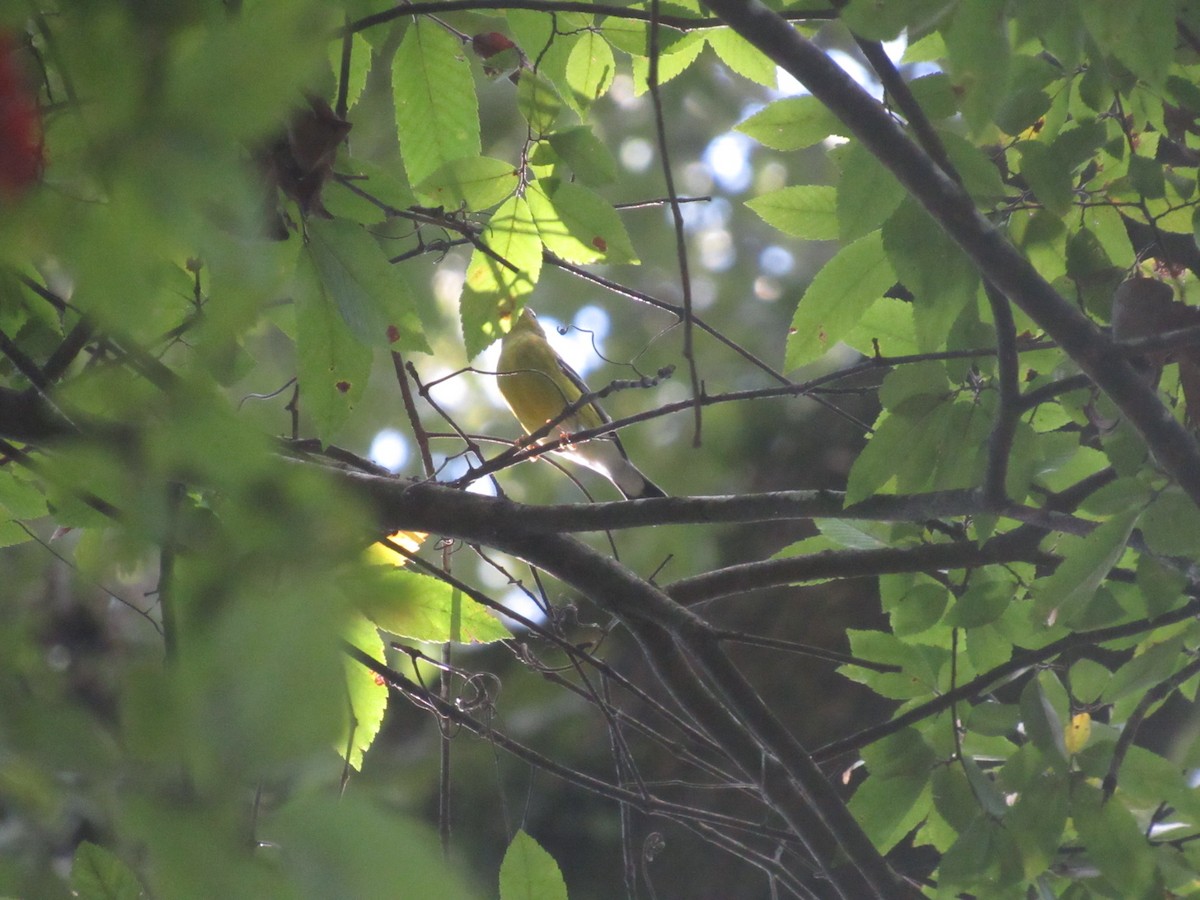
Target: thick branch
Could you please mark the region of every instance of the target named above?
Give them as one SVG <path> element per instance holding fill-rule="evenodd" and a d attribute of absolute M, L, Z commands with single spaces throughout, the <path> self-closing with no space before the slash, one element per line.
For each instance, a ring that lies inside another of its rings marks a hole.
<path fill-rule="evenodd" d="M 1054 562 L 1055 557 L 1037 552 L 1037 544 L 1044 531 L 1023 529 L 994 538 L 981 546 L 971 542 L 932 544 L 916 547 L 826 551 L 808 556 L 769 560 L 735 565 L 677 581 L 663 588 L 677 602 L 690 605 L 751 590 L 830 578 L 876 577 L 880 574 L 954 569 L 1020 561 Z"/>

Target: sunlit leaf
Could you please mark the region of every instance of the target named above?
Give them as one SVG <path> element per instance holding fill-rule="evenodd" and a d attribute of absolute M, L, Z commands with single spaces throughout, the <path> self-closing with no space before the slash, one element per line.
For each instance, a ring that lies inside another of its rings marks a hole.
<path fill-rule="evenodd" d="M 416 185 L 446 163 L 461 157 L 478 156 L 480 152 L 480 123 L 474 82 L 460 42 L 435 23 L 417 20 L 410 25 L 395 57 L 392 82 L 395 96 L 396 121 L 401 151 L 410 182 Z"/>

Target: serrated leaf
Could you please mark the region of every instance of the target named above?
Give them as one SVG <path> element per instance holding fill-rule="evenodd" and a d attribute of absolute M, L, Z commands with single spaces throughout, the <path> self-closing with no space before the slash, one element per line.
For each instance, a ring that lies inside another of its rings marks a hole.
<path fill-rule="evenodd" d="M 553 178 L 537 180 L 527 187 L 526 197 L 540 236 L 547 249 L 571 262 L 583 264 L 599 261 L 611 263 L 637 263 L 637 257 L 627 233 L 615 209 L 601 197 L 583 186 Z"/>
<path fill-rule="evenodd" d="M 310 254 L 304 254 L 298 263 L 292 291 L 296 312 L 296 349 L 301 402 L 301 409 L 312 419 L 318 438 L 329 441 L 344 422 L 363 395 L 371 366 L 371 349 L 354 337 L 338 309 L 336 300 L 328 294 Z"/>
<path fill-rule="evenodd" d="M 372 59 L 372 49 L 370 43 L 362 33 L 356 33 L 351 36 L 351 48 L 349 78 L 347 85 L 347 109 L 353 109 L 360 97 L 365 86 Z M 339 72 L 341 65 L 342 51 L 342 42 L 329 42 L 328 52 L 333 72 Z"/>
<path fill-rule="evenodd" d="M 734 72 L 756 83 L 771 89 L 777 88 L 777 64 L 744 38 L 729 28 L 708 29 L 705 33 L 705 39 L 720 59 Z"/>
<path fill-rule="evenodd" d="M 884 524 L 852 519 L 823 518 L 816 520 L 816 524 L 821 533 L 836 545 L 848 549 L 876 549 L 889 546 L 890 528 Z"/>
<path fill-rule="evenodd" d="M 520 74 L 517 86 L 517 101 L 518 109 L 526 120 L 534 137 L 540 137 L 552 129 L 555 121 L 562 109 L 562 100 L 552 83 L 540 73 L 524 69 Z"/>
<path fill-rule="evenodd" d="M 499 203 L 512 194 L 518 184 L 518 171 L 511 162 L 489 157 L 464 157 L 450 162 L 441 167 L 417 187 L 418 192 L 433 206 L 441 206 L 451 210 L 462 207 L 475 211 L 486 209 Z"/>
<path fill-rule="evenodd" d="M 547 136 L 548 142 L 561 159 L 567 164 L 582 183 L 594 187 L 612 183 L 617 177 L 616 161 L 612 154 L 588 126 L 579 126 L 557 131 Z"/>
<path fill-rule="evenodd" d="M 671 46 L 669 52 L 660 53 L 657 75 L 658 84 L 664 84 L 686 71 L 698 58 L 706 43 L 703 33 L 699 30 L 690 32 Z M 648 90 L 649 66 L 649 59 L 643 56 L 634 56 L 632 63 L 635 96 L 640 96 Z"/>
<path fill-rule="evenodd" d="M 437 24 L 418 20 L 409 25 L 394 60 L 392 84 L 395 101 L 397 133 L 406 170 L 411 183 L 418 184 L 450 160 L 480 154 L 480 128 L 478 106 L 473 77 L 459 41 Z"/>
<path fill-rule="evenodd" d="M 366 345 L 403 350 L 429 351 L 415 306 L 405 283 L 388 263 L 374 239 L 359 225 L 345 220 L 313 218 L 308 225 L 308 249 L 327 296 L 333 299 L 344 321 L 356 338 Z"/>
<path fill-rule="evenodd" d="M 944 349 L 953 325 L 968 304 L 975 301 L 980 279 L 973 263 L 963 252 L 913 199 L 907 196 L 882 227 L 883 243 L 895 276 L 916 297 L 912 304 L 917 340 L 922 353 Z"/>
<path fill-rule="evenodd" d="M 361 771 L 363 758 L 380 730 L 387 707 L 388 688 L 372 671 L 353 659 L 346 658 L 345 663 L 347 696 L 349 707 L 342 734 L 334 747 L 352 768 Z M 356 616 L 351 619 L 344 635 L 346 641 L 381 663 L 386 663 L 385 648 L 375 625 L 363 616 Z"/>
<path fill-rule="evenodd" d="M 886 357 L 918 353 L 912 304 L 899 299 L 885 296 L 876 301 L 859 319 L 853 328 L 843 338 L 843 342 L 866 356 L 873 356 L 877 352 Z"/>
<path fill-rule="evenodd" d="M 1098 588 L 1121 557 L 1133 528 L 1141 514 L 1139 509 L 1115 517 L 1099 526 L 1086 537 L 1071 546 L 1069 553 L 1052 575 L 1037 582 L 1034 587 L 1034 615 L 1058 624 L 1069 625 L 1085 610 Z"/>
<path fill-rule="evenodd" d="M 786 369 L 792 370 L 820 358 L 851 330 L 859 318 L 895 281 L 895 276 L 884 252 L 880 232 L 876 231 L 841 249 L 817 274 L 801 299 L 793 320 L 787 348 Z"/>
<path fill-rule="evenodd" d="M 775 150 L 787 151 L 802 149 L 813 145 L 832 135 L 847 135 L 847 129 L 833 113 L 813 96 L 804 96 L 776 100 L 738 125 L 736 130 Z"/>
<path fill-rule="evenodd" d="M 899 205 L 906 193 L 893 174 L 865 147 L 856 142 L 850 145 L 840 157 L 841 175 L 837 186 L 836 209 L 840 240 L 847 242 L 855 240 L 880 227 Z"/>
<path fill-rule="evenodd" d="M 542 260 L 542 242 L 525 198 L 514 196 L 501 205 L 493 215 L 480 239 L 495 255 L 476 249 L 473 253 L 467 271 L 460 300 L 460 314 L 468 358 L 473 358 L 502 334 L 500 319 L 516 312 L 522 298 L 532 293 L 540 275 Z"/>
<path fill-rule="evenodd" d="M 567 900 L 568 896 L 566 885 L 558 866 L 553 857 L 523 830 L 518 830 L 505 853 L 499 872 L 499 890 L 501 900 Z"/>
<path fill-rule="evenodd" d="M 747 201 L 746 205 L 769 224 L 787 234 L 809 240 L 831 240 L 838 238 L 838 216 L 836 210 L 836 191 L 833 187 L 816 185 L 802 185 L 782 188 Z"/>
<path fill-rule="evenodd" d="M 418 641 L 437 643 L 452 641 L 460 643 L 486 643 L 511 637 L 509 630 L 483 606 L 459 593 L 447 583 L 435 578 L 400 569 L 380 567 L 362 593 L 355 598 L 364 616 L 384 631 Z"/>
<path fill-rule="evenodd" d="M 940 584 L 921 583 L 913 586 L 890 611 L 889 616 L 893 631 L 898 637 L 922 633 L 940 621 L 950 598 L 949 592 Z"/>
<path fill-rule="evenodd" d="M 616 63 L 611 47 L 601 34 L 593 30 L 583 32 L 570 52 L 566 68 L 566 80 L 577 106 L 584 109 L 607 92 L 612 84 L 615 73 Z"/>

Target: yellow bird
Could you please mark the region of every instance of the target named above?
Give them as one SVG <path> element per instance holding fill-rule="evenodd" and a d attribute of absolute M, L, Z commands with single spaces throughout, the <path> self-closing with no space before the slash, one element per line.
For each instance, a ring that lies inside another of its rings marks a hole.
<path fill-rule="evenodd" d="M 514 415 L 527 433 L 533 433 L 561 415 L 564 410 L 589 391 L 585 383 L 555 352 L 531 309 L 527 308 L 502 340 L 497 373 L 498 386 Z M 666 497 L 665 493 L 631 463 L 617 435 L 613 432 L 576 444 L 567 444 L 558 450 L 576 462 L 600 473 L 610 480 L 627 499 Z M 596 428 L 611 420 L 594 400 L 585 405 L 556 425 L 542 441 L 555 440 L 562 436 Z"/>

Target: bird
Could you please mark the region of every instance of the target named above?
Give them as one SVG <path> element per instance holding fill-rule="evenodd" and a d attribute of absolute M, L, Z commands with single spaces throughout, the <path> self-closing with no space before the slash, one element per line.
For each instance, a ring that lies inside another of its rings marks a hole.
<path fill-rule="evenodd" d="M 502 340 L 496 375 L 499 389 L 510 409 L 526 433 L 532 434 L 560 416 L 565 409 L 590 392 L 583 380 L 560 358 L 550 344 L 532 309 L 526 307 Z M 646 477 L 629 459 L 616 433 L 610 432 L 579 443 L 566 443 L 556 451 L 582 465 L 600 473 L 613 483 L 626 499 L 665 498 L 665 492 Z M 550 434 L 540 439 L 542 443 L 582 431 L 594 429 L 611 420 L 593 399 L 554 426 Z"/>

